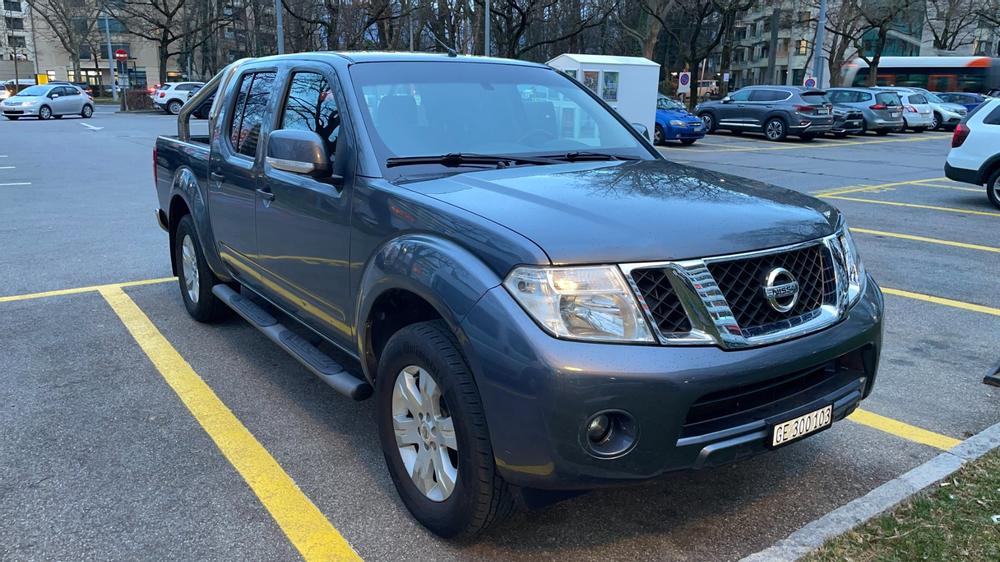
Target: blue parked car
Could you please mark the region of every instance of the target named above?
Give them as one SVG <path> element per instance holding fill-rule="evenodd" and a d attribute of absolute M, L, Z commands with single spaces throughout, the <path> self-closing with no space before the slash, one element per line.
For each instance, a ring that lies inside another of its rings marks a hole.
<path fill-rule="evenodd" d="M 946 102 L 962 105 L 970 112 L 987 99 L 985 96 L 976 93 L 960 92 L 949 92 L 947 93 L 938 93 L 937 95 Z"/>
<path fill-rule="evenodd" d="M 654 144 L 662 144 L 667 140 L 677 140 L 686 145 L 692 144 L 697 140 L 705 136 L 705 130 L 700 119 L 687 111 L 683 104 L 660 94 L 657 101 L 656 121 L 654 135 Z"/>

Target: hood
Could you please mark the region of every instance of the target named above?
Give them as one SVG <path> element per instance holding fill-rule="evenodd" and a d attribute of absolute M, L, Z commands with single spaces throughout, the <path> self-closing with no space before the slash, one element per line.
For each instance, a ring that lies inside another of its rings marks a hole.
<path fill-rule="evenodd" d="M 676 119 L 690 121 L 700 121 L 700 119 L 689 112 L 685 110 L 667 109 L 657 109 L 657 114 L 663 116 L 668 119 Z"/>
<path fill-rule="evenodd" d="M 943 102 L 936 105 L 940 106 L 943 109 L 956 113 L 964 113 L 968 110 L 964 105 L 955 103 L 947 102 Z"/>
<path fill-rule="evenodd" d="M 458 174 L 444 178 L 404 184 L 407 188 L 467 210 L 506 227 L 534 241 L 556 264 L 616 263 L 684 259 L 757 250 L 806 241 L 831 234 L 840 220 L 837 210 L 816 199 L 797 192 L 730 175 L 680 165 L 663 160 L 631 162 L 601 162 L 525 167 Z"/>

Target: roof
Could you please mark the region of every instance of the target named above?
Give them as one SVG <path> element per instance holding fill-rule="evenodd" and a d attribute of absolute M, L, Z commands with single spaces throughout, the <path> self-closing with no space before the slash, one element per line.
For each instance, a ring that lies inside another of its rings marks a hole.
<path fill-rule="evenodd" d="M 635 57 L 603 55 L 565 53 L 548 61 L 548 64 L 565 57 L 582 64 L 603 64 L 659 67 L 660 65 L 648 59 L 641 57 Z"/>
<path fill-rule="evenodd" d="M 473 63 L 506 64 L 524 66 L 544 67 L 544 65 L 532 62 L 502 58 L 465 55 L 450 56 L 446 53 L 426 52 L 404 52 L 360 51 L 355 52 L 345 51 L 313 51 L 271 56 L 252 59 L 255 61 L 277 59 L 291 59 L 310 58 L 314 59 L 335 56 L 352 63 L 389 62 L 438 62 Z"/>

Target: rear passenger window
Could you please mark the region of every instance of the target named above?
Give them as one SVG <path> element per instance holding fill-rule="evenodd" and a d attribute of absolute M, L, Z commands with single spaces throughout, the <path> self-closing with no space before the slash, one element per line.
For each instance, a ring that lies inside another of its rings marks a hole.
<path fill-rule="evenodd" d="M 280 128 L 312 131 L 317 133 L 328 142 L 328 149 L 331 154 L 335 151 L 341 123 L 334 86 L 321 74 L 310 72 L 298 72 L 293 75 L 288 96 L 282 116 Z"/>
<path fill-rule="evenodd" d="M 991 113 L 983 120 L 984 124 L 993 125 L 1000 125 L 1000 104 L 997 107 L 993 109 Z M 978 106 L 982 108 L 982 105 Z"/>
<path fill-rule="evenodd" d="M 916 104 L 926 104 L 927 102 L 926 98 L 920 94 L 912 94 L 908 96 L 909 98 L 909 103 Z"/>
<path fill-rule="evenodd" d="M 230 127 L 230 139 L 235 152 L 253 158 L 255 154 L 275 79 L 275 72 L 264 72 L 253 74 L 247 74 L 242 77 L 233 117 Z"/>

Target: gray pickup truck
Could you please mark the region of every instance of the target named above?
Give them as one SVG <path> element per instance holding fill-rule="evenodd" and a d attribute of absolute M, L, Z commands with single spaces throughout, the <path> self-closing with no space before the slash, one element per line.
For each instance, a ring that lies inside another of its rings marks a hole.
<path fill-rule="evenodd" d="M 154 156 L 158 224 L 169 233 L 170 255 L 185 307 L 194 319 L 208 323 L 233 310 L 337 391 L 357 401 L 374 395 L 380 443 L 397 492 L 416 519 L 440 536 L 472 535 L 521 506 L 585 490 L 654 478 L 670 471 L 711 467 L 788 444 L 827 428 L 853 411 L 873 389 L 881 346 L 883 299 L 866 272 L 840 212 L 801 193 L 665 161 L 642 134 L 576 81 L 548 67 L 527 62 L 428 54 L 312 53 L 238 61 L 216 76 L 180 111 L 178 136 L 157 138 Z M 190 135 L 190 114 L 213 96 L 206 137 Z"/>

